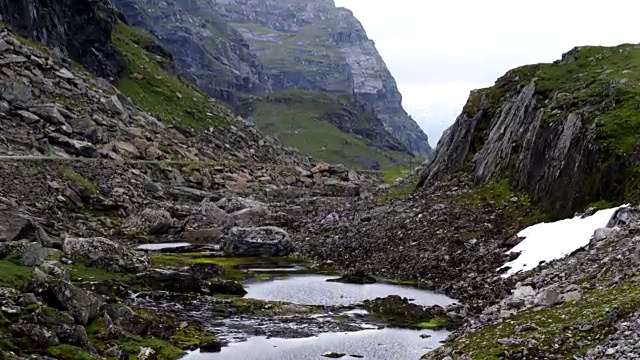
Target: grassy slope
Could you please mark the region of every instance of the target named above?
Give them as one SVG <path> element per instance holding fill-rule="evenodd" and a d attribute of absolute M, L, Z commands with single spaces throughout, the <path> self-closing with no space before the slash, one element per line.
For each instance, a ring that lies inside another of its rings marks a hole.
<path fill-rule="evenodd" d="M 378 162 L 381 168 L 386 169 L 409 163 L 409 155 L 401 153 L 381 150 L 371 145 L 364 140 L 344 132 L 332 124 L 322 120 L 323 115 L 328 112 L 334 112 L 340 108 L 340 103 L 325 95 L 294 91 L 287 94 L 304 94 L 303 101 L 284 102 L 268 101 L 260 101 L 255 104 L 253 116 L 257 126 L 266 133 L 277 135 L 281 142 L 288 146 L 297 148 L 303 153 L 314 158 L 331 163 L 342 163 L 348 166 L 361 167 L 365 164 L 359 159 L 364 158 Z M 309 95 L 313 96 L 304 100 Z"/>
<path fill-rule="evenodd" d="M 574 61 L 528 65 L 511 70 L 498 80 L 494 86 L 476 91 L 469 99 L 464 109 L 467 114 L 473 115 L 482 110 L 486 111 L 478 127 L 481 131 L 487 128 L 489 119 L 511 95 L 535 78 L 536 92 L 540 98 L 544 119 L 547 123 L 564 122 L 570 113 L 580 114 L 588 124 L 594 124 L 597 136 L 595 145 L 600 147 L 607 160 L 602 162 L 598 171 L 601 177 L 606 177 L 609 173 L 619 171 L 619 164 L 624 163 L 634 151 L 637 138 L 640 133 L 640 48 L 635 45 L 624 44 L 614 47 L 586 46 L 572 50 Z M 640 167 L 627 168 L 624 178 L 614 186 L 610 186 L 606 199 L 596 199 L 605 202 L 617 203 L 624 200 L 640 198 Z M 473 147 L 478 148 L 483 139 L 479 137 Z"/>
<path fill-rule="evenodd" d="M 112 40 L 118 49 L 126 58 L 128 65 L 127 74 L 117 82 L 117 88 L 146 110 L 155 114 L 162 122 L 177 123 L 193 127 L 217 125 L 224 125 L 228 120 L 229 115 L 222 105 L 214 101 L 207 95 L 183 79 L 171 73 L 164 68 L 168 60 L 145 50 L 145 46 L 156 42 L 140 30 L 126 25 L 122 23 L 118 23 L 112 36 Z"/>
<path fill-rule="evenodd" d="M 493 360 L 508 358 L 517 350 L 522 351 L 523 345 L 503 345 L 497 343 L 499 339 L 512 338 L 516 337 L 532 345 L 524 347 L 531 356 L 553 353 L 557 359 L 573 359 L 576 352 L 583 353 L 602 341 L 615 330 L 612 322 L 608 320 L 613 310 L 617 309 L 618 318 L 640 310 L 640 294 L 639 277 L 630 281 L 608 288 L 598 288 L 587 293 L 581 300 L 541 310 L 529 310 L 509 318 L 504 322 L 486 327 L 469 335 L 464 339 L 447 346 L 462 350 L 474 359 Z M 538 330 L 517 332 L 516 329 L 528 324 L 537 325 Z"/>

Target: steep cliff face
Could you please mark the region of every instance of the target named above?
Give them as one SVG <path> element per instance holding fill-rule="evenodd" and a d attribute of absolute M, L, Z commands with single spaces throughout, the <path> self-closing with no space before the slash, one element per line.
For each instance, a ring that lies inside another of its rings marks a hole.
<path fill-rule="evenodd" d="M 170 1 L 150 0 L 115 0 L 114 3 L 132 25 L 145 29 L 156 37 L 174 56 L 176 69 L 198 87 L 212 96 L 235 105 L 245 96 L 264 96 L 271 90 L 266 72 L 257 56 L 250 50 L 248 44 L 240 33 L 217 16 L 217 5 L 211 1 L 191 0 Z"/>
<path fill-rule="evenodd" d="M 527 190 L 536 202 L 543 204 L 557 216 L 566 216 L 592 202 L 617 202 L 638 199 L 640 188 L 638 181 L 640 177 L 638 136 L 640 132 L 640 47 L 636 45 L 623 45 L 616 47 L 585 47 L 573 49 L 553 64 L 541 64 L 522 67 L 510 71 L 496 82 L 495 86 L 473 92 L 460 116 L 439 142 L 434 158 L 421 176 L 421 185 L 428 185 L 461 172 L 470 172 L 478 183 L 484 182 L 491 178 L 507 178 L 515 188 Z"/>
<path fill-rule="evenodd" d="M 295 0 L 215 0 L 216 6 L 224 19 L 241 32 L 262 61 L 270 76 L 272 86 L 275 91 L 291 89 L 318 91 L 337 94 L 351 94 L 371 107 L 382 121 L 386 129 L 416 155 L 425 155 L 431 152 L 427 137 L 401 106 L 402 99 L 395 81 L 375 47 L 373 41 L 368 38 L 363 27 L 349 10 L 336 7 L 332 0 L 299 1 Z"/>
<path fill-rule="evenodd" d="M 76 60 L 96 74 L 104 78 L 113 80 L 123 71 L 125 66 L 122 58 L 110 41 L 113 28 L 116 21 L 116 13 L 108 0 L 28 0 L 24 1 L 0 0 L 0 14 L 3 21 L 11 26 L 14 30 L 27 38 L 41 42 L 58 52 L 61 58 L 69 57 Z"/>

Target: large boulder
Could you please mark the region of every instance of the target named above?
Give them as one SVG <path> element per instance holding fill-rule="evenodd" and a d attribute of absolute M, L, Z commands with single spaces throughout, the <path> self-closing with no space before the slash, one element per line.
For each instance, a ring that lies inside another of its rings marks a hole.
<path fill-rule="evenodd" d="M 23 265 L 28 266 L 37 266 L 41 264 L 45 260 L 46 254 L 45 248 L 39 243 L 33 242 L 25 249 L 22 255 L 22 259 Z"/>
<path fill-rule="evenodd" d="M 36 238 L 36 225 L 31 215 L 26 212 L 19 209 L 10 208 L 8 209 L 0 209 L 0 242 L 27 239 L 31 240 Z"/>
<path fill-rule="evenodd" d="M 92 238 L 81 238 L 67 237 L 63 243 L 63 249 L 64 254 L 73 259 L 85 261 L 86 265 L 100 268 L 111 271 L 138 272 L 146 270 L 149 266 L 149 261 L 146 256 L 128 247 L 119 244 L 105 238 L 98 237 Z"/>
<path fill-rule="evenodd" d="M 207 198 L 197 207 L 188 218 L 186 222 L 182 227 L 186 229 L 220 229 L 227 230 L 234 226 L 234 221 L 233 217 L 214 203 L 210 202 Z"/>
<path fill-rule="evenodd" d="M 285 230 L 275 227 L 264 227 L 246 228 L 234 227 L 229 232 L 225 240 L 225 253 L 230 256 L 281 256 L 289 254 L 294 249 L 289 235 Z"/>
<path fill-rule="evenodd" d="M 50 288 L 51 296 L 61 305 L 63 309 L 69 311 L 72 315 L 77 323 L 84 325 L 88 324 L 91 320 L 95 319 L 98 314 L 103 303 L 102 300 L 91 293 L 76 287 L 69 282 L 64 280 L 57 280 Z"/>
<path fill-rule="evenodd" d="M 162 235 L 167 234 L 170 230 L 176 226 L 176 220 L 172 218 L 171 214 L 163 209 L 157 209 L 147 208 L 142 211 L 135 213 L 128 217 L 123 225 L 123 229 L 130 231 L 135 231 L 150 235 Z"/>

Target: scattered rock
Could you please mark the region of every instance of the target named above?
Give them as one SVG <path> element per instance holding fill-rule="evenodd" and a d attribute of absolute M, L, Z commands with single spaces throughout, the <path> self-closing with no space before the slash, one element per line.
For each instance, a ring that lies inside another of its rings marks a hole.
<path fill-rule="evenodd" d="M 64 280 L 57 280 L 50 288 L 50 293 L 65 310 L 69 310 L 75 319 L 79 324 L 86 325 L 92 320 L 96 318 L 103 303 L 99 298 L 90 293 L 76 287 L 69 282 Z"/>

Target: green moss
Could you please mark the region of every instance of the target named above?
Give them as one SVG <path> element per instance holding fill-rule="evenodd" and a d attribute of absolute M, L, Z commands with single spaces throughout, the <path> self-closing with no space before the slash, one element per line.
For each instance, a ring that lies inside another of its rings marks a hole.
<path fill-rule="evenodd" d="M 427 322 L 423 322 L 418 324 L 418 328 L 419 327 L 423 329 L 427 329 L 436 330 L 450 327 L 452 325 L 450 320 L 448 318 L 444 317 L 434 317 L 434 318 Z"/>
<path fill-rule="evenodd" d="M 410 172 L 411 170 L 407 168 L 399 167 L 390 167 L 392 168 L 388 168 L 383 171 L 383 181 L 388 184 L 393 184 L 393 183 L 396 179 L 401 178 L 407 176 Z"/>
<path fill-rule="evenodd" d="M 133 99 L 136 104 L 153 113 L 163 122 L 183 124 L 195 128 L 214 126 L 226 126 L 230 115 L 224 107 L 183 79 L 172 74 L 165 69 L 168 59 L 151 53 L 145 50 L 151 44 L 156 43 L 154 39 L 135 28 L 126 25 L 122 23 L 118 23 L 112 35 L 112 40 L 118 49 L 126 58 L 128 65 L 128 74 L 117 81 L 117 87 L 125 94 Z"/>
<path fill-rule="evenodd" d="M 160 267 L 169 266 L 178 267 L 192 264 L 203 263 L 220 265 L 225 271 L 224 277 L 227 279 L 240 281 L 250 278 L 259 278 L 264 275 L 238 269 L 238 267 L 245 265 L 271 263 L 296 264 L 302 264 L 306 263 L 304 260 L 285 257 L 273 257 L 269 258 L 253 257 L 216 257 L 206 253 L 185 253 L 181 254 L 166 254 L 154 255 L 152 258 L 153 264 Z"/>
<path fill-rule="evenodd" d="M 462 350 L 474 359 L 494 359 L 509 358 L 509 354 L 520 353 L 526 349 L 530 357 L 552 354 L 559 359 L 573 359 L 575 354 L 584 354 L 587 349 L 604 341 L 608 335 L 615 331 L 614 322 L 610 321 L 615 312 L 617 319 L 622 319 L 627 315 L 634 313 L 640 309 L 640 287 L 638 283 L 639 277 L 622 284 L 610 287 L 602 287 L 586 293 L 580 300 L 541 310 L 528 310 L 511 317 L 504 321 L 471 333 L 463 339 L 448 345 L 448 347 Z M 517 338 L 530 345 L 499 345 L 497 340 L 503 338 Z M 538 328 L 534 331 L 518 331 L 516 330 L 532 323 Z"/>
<path fill-rule="evenodd" d="M 94 195 L 98 191 L 95 185 L 89 180 L 80 174 L 76 172 L 70 168 L 64 168 L 62 171 L 62 176 L 68 181 L 72 182 L 76 185 L 90 193 Z"/>
<path fill-rule="evenodd" d="M 22 265 L 21 256 L 19 255 L 13 255 L 0 261 L 0 285 L 19 288 L 23 287 L 32 275 L 33 269 Z"/>
<path fill-rule="evenodd" d="M 119 280 L 124 281 L 129 279 L 133 277 L 133 275 L 124 273 L 115 272 L 111 272 L 101 269 L 88 267 L 81 265 L 77 265 L 73 264 L 75 265 L 68 266 L 71 271 L 70 277 L 72 281 L 80 281 L 89 280 L 94 281 L 115 280 Z"/>
<path fill-rule="evenodd" d="M 196 326 L 188 325 L 188 326 L 177 330 L 171 339 L 163 339 L 147 336 L 141 336 L 130 334 L 122 338 L 119 344 L 122 345 L 125 351 L 133 356 L 137 355 L 142 348 L 150 348 L 156 351 L 157 360 L 173 360 L 181 358 L 185 352 L 183 349 L 190 349 L 216 339 L 213 335 Z M 107 343 L 103 342 L 108 332 L 105 324 L 102 318 L 98 318 L 86 327 L 87 334 L 97 348 L 103 351 L 107 348 Z M 158 316 L 138 309 L 135 312 L 148 316 Z"/>
<path fill-rule="evenodd" d="M 390 189 L 376 197 L 374 200 L 375 204 L 380 205 L 399 200 L 403 200 L 408 198 L 415 192 L 416 188 L 417 180 L 415 176 L 408 179 L 402 184 L 396 186 L 392 186 Z"/>
<path fill-rule="evenodd" d="M 606 200 L 602 200 L 595 202 L 588 205 L 587 208 L 595 208 L 599 210 L 612 208 L 616 206 L 614 203 Z"/>
<path fill-rule="evenodd" d="M 89 360 L 98 359 L 101 357 L 95 356 L 84 350 L 75 346 L 70 345 L 66 344 L 63 344 L 51 347 L 50 347 L 45 350 L 46 354 L 54 357 L 60 360 Z"/>

